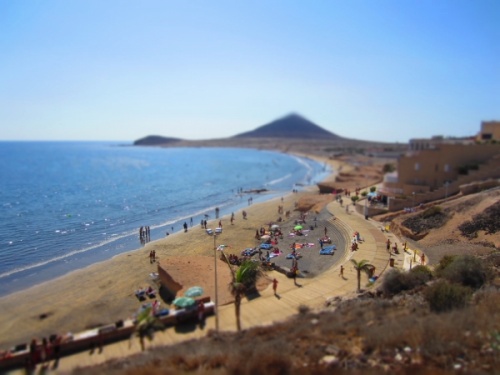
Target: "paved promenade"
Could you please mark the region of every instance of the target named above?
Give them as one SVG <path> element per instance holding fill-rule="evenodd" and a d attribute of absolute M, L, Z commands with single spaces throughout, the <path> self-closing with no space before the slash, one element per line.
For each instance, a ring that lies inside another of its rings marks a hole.
<path fill-rule="evenodd" d="M 325 208 L 334 215 L 322 225 L 334 226 L 348 237 L 346 243 L 350 245 L 350 239 L 355 231 L 359 232 L 363 240 L 357 251 L 347 250 L 342 261 L 314 278 L 297 278 L 297 286 L 293 280 L 278 272 L 273 272 L 269 275 L 278 279 L 278 297 L 273 295 L 272 285 L 260 293 L 260 296 L 249 301 L 244 300 L 241 309 L 241 321 L 243 329 L 261 325 L 266 325 L 285 320 L 298 312 L 299 306 L 305 305 L 312 309 L 323 307 L 328 298 L 355 293 L 357 286 L 357 275 L 349 259 L 353 258 L 359 261 L 365 259 L 375 266 L 375 275 L 380 275 L 390 268 L 390 255 L 386 248 L 387 238 L 402 244 L 393 234 L 381 231 L 382 224 L 372 220 L 365 220 L 363 216 L 352 211 L 348 213 L 336 202 L 332 202 Z M 141 352 L 138 339 L 129 340 L 105 346 L 100 353 L 97 349 L 94 353 L 82 352 L 71 356 L 63 357 L 60 361 L 57 373 L 70 371 L 76 367 L 94 365 L 113 359 Z M 208 330 L 215 329 L 215 316 L 207 319 L 204 329 L 190 326 L 176 328 L 172 327 L 156 334 L 153 342 L 146 342 L 147 347 L 170 345 L 183 341 L 205 336 Z M 219 326 L 222 331 L 236 331 L 234 304 L 219 307 Z M 396 268 L 407 268 L 409 256 L 402 251 L 394 258 Z M 360 287 L 364 288 L 368 281 L 367 276 L 363 273 Z M 339 276 L 340 264 L 344 265 L 344 277 Z M 373 287 L 374 289 L 380 284 L 378 280 Z M 19 370 L 13 373 L 25 373 Z"/>

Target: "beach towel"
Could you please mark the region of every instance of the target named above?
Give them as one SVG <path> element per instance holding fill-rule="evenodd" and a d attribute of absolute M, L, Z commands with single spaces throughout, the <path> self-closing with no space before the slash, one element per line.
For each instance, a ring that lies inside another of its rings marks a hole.
<path fill-rule="evenodd" d="M 276 257 L 283 254 L 283 253 L 284 252 L 280 251 L 277 253 L 273 252 L 269 254 L 269 259 Z"/>
<path fill-rule="evenodd" d="M 242 256 L 251 256 L 255 255 L 258 251 L 256 249 L 252 248 L 248 248 L 244 250 L 241 253 Z"/>
<path fill-rule="evenodd" d="M 336 246 L 334 245 L 330 246 L 320 249 L 320 255 L 332 255 L 334 254 L 334 250 L 336 250 Z"/>
<path fill-rule="evenodd" d="M 273 246 L 270 244 L 264 244 L 266 243 L 260 245 L 260 247 L 261 249 L 266 250 L 270 250 Z"/>

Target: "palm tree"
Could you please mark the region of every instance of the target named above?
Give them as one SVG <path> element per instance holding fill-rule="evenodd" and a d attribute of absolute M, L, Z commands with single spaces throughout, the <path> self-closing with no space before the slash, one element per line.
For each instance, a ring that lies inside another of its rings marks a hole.
<path fill-rule="evenodd" d="M 138 336 L 140 343 L 142 352 L 145 350 L 145 346 L 144 337 L 148 338 L 149 342 L 153 340 L 155 330 L 164 328 L 163 323 L 156 317 L 152 313 L 152 307 L 148 307 L 144 309 L 137 315 L 135 325 L 135 330 L 134 334 Z"/>
<path fill-rule="evenodd" d="M 258 273 L 257 269 L 258 267 L 258 263 L 248 260 L 243 261 L 239 267 L 236 272 L 232 268 L 224 253 L 223 253 L 227 263 L 232 273 L 232 280 L 229 286 L 231 294 L 235 297 L 235 310 L 237 330 L 241 332 L 241 323 L 240 318 L 241 302 L 244 295 L 248 287 L 252 285 L 255 281 Z"/>
<path fill-rule="evenodd" d="M 371 264 L 370 264 L 368 260 L 363 260 L 359 261 L 359 262 L 354 259 L 351 259 L 351 261 L 354 265 L 354 268 L 357 272 L 357 277 L 358 283 L 357 292 L 359 293 L 361 289 L 361 273 L 362 271 L 366 273 L 368 275 L 370 275 L 371 270 L 375 267 Z"/>

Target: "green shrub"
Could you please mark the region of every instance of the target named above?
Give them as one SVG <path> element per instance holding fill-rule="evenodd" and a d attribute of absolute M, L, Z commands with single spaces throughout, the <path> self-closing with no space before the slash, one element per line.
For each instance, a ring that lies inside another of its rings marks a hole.
<path fill-rule="evenodd" d="M 460 285 L 450 283 L 444 280 L 441 280 L 425 290 L 424 296 L 429 304 L 431 311 L 438 312 L 444 312 L 463 307 L 466 305 L 472 293 L 470 288 Z"/>
<path fill-rule="evenodd" d="M 423 284 L 427 282 L 432 279 L 432 271 L 427 267 L 423 265 L 417 265 L 410 270 L 409 273 L 412 277 L 416 279 L 421 280 L 420 284 Z"/>
<path fill-rule="evenodd" d="M 382 283 L 382 290 L 385 296 L 392 296 L 409 289 L 407 283 L 405 276 L 401 271 L 395 269 L 391 269 L 385 276 Z"/>
<path fill-rule="evenodd" d="M 431 272 L 424 266 L 417 266 L 409 272 L 404 272 L 394 269 L 390 270 L 383 279 L 382 288 L 384 295 L 388 296 L 392 296 L 404 291 L 411 290 L 419 286 L 424 284 L 432 278 Z"/>
<path fill-rule="evenodd" d="M 359 196 L 355 195 L 356 196 L 351 196 L 351 201 L 354 203 L 359 200 Z"/>
<path fill-rule="evenodd" d="M 366 197 L 368 193 L 365 189 L 364 191 L 361 192 L 362 197 Z"/>
<path fill-rule="evenodd" d="M 442 257 L 439 262 L 435 269 L 435 272 L 437 276 L 441 276 L 443 271 L 451 264 L 456 257 L 455 255 L 446 255 Z"/>
<path fill-rule="evenodd" d="M 373 187 L 370 187 L 370 192 L 372 192 L 372 193 L 376 191 L 377 188 L 375 186 L 371 186 Z"/>
<path fill-rule="evenodd" d="M 474 289 L 479 289 L 489 280 L 489 271 L 484 262 L 480 259 L 470 255 L 465 255 L 463 256 L 458 256 L 440 272 L 441 276 L 451 282 L 457 283 Z"/>

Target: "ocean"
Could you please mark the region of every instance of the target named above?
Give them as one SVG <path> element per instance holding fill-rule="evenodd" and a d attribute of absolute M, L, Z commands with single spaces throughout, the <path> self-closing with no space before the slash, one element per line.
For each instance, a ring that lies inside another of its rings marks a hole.
<path fill-rule="evenodd" d="M 172 233 L 181 230 L 184 222 L 198 224 L 207 215 L 214 219 L 216 207 L 222 216 L 247 206 L 250 196 L 255 203 L 271 199 L 319 182 L 331 172 L 323 165 L 311 159 L 270 151 L 228 148 L 168 148 L 136 147 L 115 142 L 0 142 L 0 297 L 63 275 L 69 272 L 141 247 L 138 233 L 141 226 L 150 226 L 152 241 L 165 237 L 167 232 Z M 268 189 L 264 194 L 239 194 L 240 190 Z"/>

